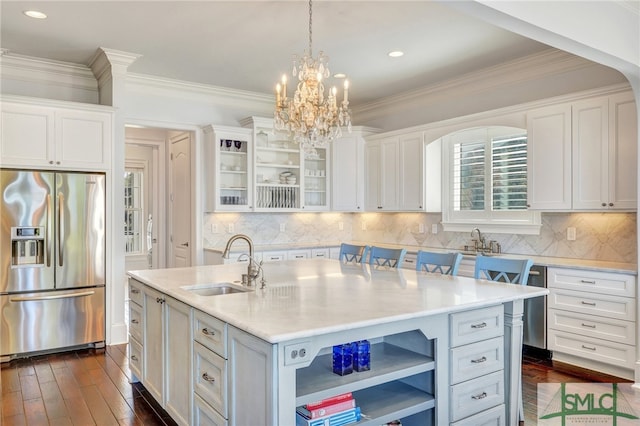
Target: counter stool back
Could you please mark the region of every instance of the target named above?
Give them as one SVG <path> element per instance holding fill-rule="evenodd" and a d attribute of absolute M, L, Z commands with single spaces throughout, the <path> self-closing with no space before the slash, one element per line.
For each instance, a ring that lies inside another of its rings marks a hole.
<path fill-rule="evenodd" d="M 348 243 L 342 243 L 340 247 L 339 260 L 345 263 L 361 263 L 366 262 L 366 258 L 369 250 L 369 246 L 365 245 L 363 246 L 347 244 Z"/>
<path fill-rule="evenodd" d="M 417 254 L 416 265 L 416 271 L 424 271 L 432 273 L 438 273 L 446 275 L 457 275 L 460 264 L 463 256 L 459 253 L 438 253 L 419 250 Z"/>
<path fill-rule="evenodd" d="M 384 266 L 394 268 L 401 268 L 404 258 L 406 254 L 406 249 L 392 249 L 372 246 L 369 251 L 369 264 L 376 266 Z"/>
<path fill-rule="evenodd" d="M 526 285 L 528 280 L 529 273 L 534 261 L 530 259 L 508 259 L 478 255 L 475 262 L 475 272 L 474 277 L 477 279 L 484 279 L 509 283 Z"/>

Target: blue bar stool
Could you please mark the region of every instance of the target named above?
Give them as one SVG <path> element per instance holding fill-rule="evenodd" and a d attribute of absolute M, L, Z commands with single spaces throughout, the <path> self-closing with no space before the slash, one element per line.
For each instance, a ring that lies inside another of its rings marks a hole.
<path fill-rule="evenodd" d="M 419 250 L 417 254 L 416 267 L 416 271 L 424 271 L 432 273 L 438 273 L 446 275 L 457 275 L 460 264 L 463 256 L 459 253 L 439 253 Z"/>
<path fill-rule="evenodd" d="M 340 247 L 339 260 L 345 263 L 361 263 L 366 262 L 366 257 L 369 250 L 369 246 L 365 245 L 363 246 L 347 244 L 348 243 L 342 243 Z"/>
<path fill-rule="evenodd" d="M 393 249 L 371 246 L 369 253 L 369 265 L 382 266 L 393 268 L 401 268 L 406 253 L 406 249 Z"/>

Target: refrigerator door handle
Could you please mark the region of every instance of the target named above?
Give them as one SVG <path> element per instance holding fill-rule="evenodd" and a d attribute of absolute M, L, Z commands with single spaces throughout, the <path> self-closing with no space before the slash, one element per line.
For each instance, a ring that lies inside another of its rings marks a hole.
<path fill-rule="evenodd" d="M 58 299 L 70 298 L 90 296 L 95 294 L 95 291 L 85 291 L 81 292 L 64 294 L 50 295 L 28 296 L 16 296 L 10 298 L 10 302 L 19 302 L 38 301 Z"/>
<path fill-rule="evenodd" d="M 62 234 L 64 233 L 64 211 L 63 207 L 64 201 L 64 194 L 59 192 L 58 197 L 58 228 L 57 226 L 58 232 L 57 236 L 58 238 L 58 252 L 59 266 L 63 266 L 64 262 L 63 261 L 62 238 Z"/>
<path fill-rule="evenodd" d="M 52 235 L 53 228 L 52 223 L 50 219 L 51 209 L 51 194 L 47 194 L 46 211 L 47 236 L 46 247 L 46 266 L 49 267 L 51 266 L 51 247 Z"/>

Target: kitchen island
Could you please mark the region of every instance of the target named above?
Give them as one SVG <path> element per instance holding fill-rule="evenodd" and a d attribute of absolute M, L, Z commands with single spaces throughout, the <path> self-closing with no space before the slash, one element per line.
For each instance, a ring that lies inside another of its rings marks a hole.
<path fill-rule="evenodd" d="M 266 288 L 220 295 L 206 295 L 214 284 L 227 283 L 226 288 L 238 286 L 247 264 L 238 264 L 130 272 L 131 319 L 130 360 L 132 371 L 179 424 L 295 425 L 297 406 L 351 391 L 363 415 L 358 424 L 381 424 L 401 418 L 404 425 L 473 425 L 501 418 L 501 424 L 517 424 L 521 360 L 523 299 L 547 294 L 547 290 L 460 277 L 442 276 L 407 270 L 374 269 L 366 265 L 346 265 L 334 260 L 307 260 L 264 264 Z M 331 348 L 335 345 L 366 339 L 371 342 L 371 370 L 340 376 L 332 372 Z"/>

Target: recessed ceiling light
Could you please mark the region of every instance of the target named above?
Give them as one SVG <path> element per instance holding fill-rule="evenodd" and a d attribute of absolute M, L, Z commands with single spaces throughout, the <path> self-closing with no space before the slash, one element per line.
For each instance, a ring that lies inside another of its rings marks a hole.
<path fill-rule="evenodd" d="M 332 77 L 341 79 L 346 78 L 346 74 L 344 73 L 337 73 Z"/>
<path fill-rule="evenodd" d="M 393 58 L 400 57 L 404 55 L 404 52 L 400 51 L 392 51 L 388 53 L 388 56 Z"/>
<path fill-rule="evenodd" d="M 23 12 L 26 16 L 37 19 L 46 19 L 47 17 L 48 16 L 44 13 L 39 11 L 33 10 L 28 10 Z"/>

